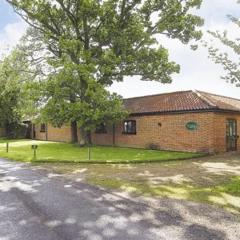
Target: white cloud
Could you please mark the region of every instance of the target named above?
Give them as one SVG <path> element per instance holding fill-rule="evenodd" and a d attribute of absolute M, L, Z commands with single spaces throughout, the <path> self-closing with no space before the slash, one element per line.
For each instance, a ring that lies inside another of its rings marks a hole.
<path fill-rule="evenodd" d="M 27 27 L 26 23 L 20 20 L 20 21 L 10 24 L 6 25 L 2 32 L 0 34 L 0 51 L 1 55 L 3 55 L 10 51 L 18 42 L 25 32 L 27 28 Z"/>
<path fill-rule="evenodd" d="M 112 84 L 114 85 L 109 89 L 118 93 L 125 97 L 129 97 L 166 92 L 193 89 L 197 89 L 236 97 L 240 97 L 240 89 L 232 85 L 225 82 L 220 77 L 223 73 L 222 67 L 211 62 L 208 58 L 208 53 L 206 49 L 201 48 L 195 52 L 189 49 L 189 46 L 185 46 L 177 41 L 167 39 L 163 41 L 164 45 L 169 48 L 170 58 L 181 65 L 181 73 L 174 76 L 174 80 L 172 84 L 168 84 L 164 85 L 157 82 L 146 82 L 140 81 L 138 77 L 126 78 L 124 82 Z M 227 29 L 231 37 L 237 37 L 239 32 L 237 27 L 227 19 L 227 14 L 231 14 L 239 18 L 240 16 L 240 5 L 236 4 L 237 0 L 203 0 L 203 4 L 201 9 L 194 12 L 205 18 L 205 25 L 203 29 L 205 31 L 209 29 L 212 30 L 219 30 L 221 31 Z M 11 48 L 16 45 L 16 44 L 26 30 L 27 26 L 23 21 L 19 20 L 18 22 L 6 26 L 0 35 L 0 55 L 7 47 Z M 207 35 L 204 38 L 209 39 Z"/>
<path fill-rule="evenodd" d="M 208 50 L 202 47 L 195 51 L 190 50 L 189 46 L 185 46 L 178 41 L 166 39 L 161 39 L 161 43 L 169 49 L 170 59 L 175 61 L 181 65 L 181 72 L 173 77 L 174 80 L 172 84 L 163 84 L 156 82 L 141 82 L 138 77 L 126 78 L 123 83 L 116 83 L 109 89 L 118 93 L 125 97 L 129 97 L 152 94 L 193 89 L 197 89 L 214 93 L 240 98 L 240 88 L 236 88 L 235 86 L 225 82 L 221 77 L 224 73 L 222 67 L 213 63 L 208 57 Z M 239 18 L 239 12 L 240 5 L 236 4 L 236 0 L 204 0 L 202 8 L 197 14 L 205 18 L 205 26 L 202 28 L 205 33 L 204 39 L 208 40 L 212 37 L 205 32 L 208 30 L 217 30 L 221 31 L 228 30 L 229 37 L 234 38 L 238 37 L 240 32 L 238 27 L 227 18 L 227 14 L 231 14 Z M 213 45 L 222 47 L 217 41 L 213 40 Z"/>

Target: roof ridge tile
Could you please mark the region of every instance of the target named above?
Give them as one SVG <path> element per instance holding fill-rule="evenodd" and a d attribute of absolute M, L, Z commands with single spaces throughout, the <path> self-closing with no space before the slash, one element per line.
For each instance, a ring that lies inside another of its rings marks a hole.
<path fill-rule="evenodd" d="M 184 90 L 186 91 L 181 91 L 169 92 L 165 93 L 153 94 L 140 96 L 125 98 L 122 100 L 128 100 L 140 98 L 154 97 L 157 96 L 155 97 L 159 96 L 170 95 L 181 93 L 193 92 L 193 90 Z"/>
<path fill-rule="evenodd" d="M 202 95 L 200 91 L 196 90 L 192 92 L 196 93 L 199 98 L 205 102 L 211 107 L 219 108 L 218 107 L 218 106 L 212 102 L 205 96 Z"/>
<path fill-rule="evenodd" d="M 197 90 L 198 92 L 211 95 L 214 96 L 228 99 L 233 100 L 239 101 L 240 103 L 240 99 L 238 98 L 231 97 L 224 95 L 217 94 L 213 93 L 205 92 L 206 91 L 201 91 Z"/>

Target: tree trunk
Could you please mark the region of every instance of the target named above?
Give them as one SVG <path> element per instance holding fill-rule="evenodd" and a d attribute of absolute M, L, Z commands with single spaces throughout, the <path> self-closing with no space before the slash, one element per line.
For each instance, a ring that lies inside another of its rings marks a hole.
<path fill-rule="evenodd" d="M 10 138 L 15 138 L 16 132 L 16 125 L 13 124 L 15 123 L 11 123 L 7 122 L 5 125 L 6 137 L 12 139 Z"/>
<path fill-rule="evenodd" d="M 81 146 L 90 145 L 92 144 L 91 136 L 91 132 L 90 131 L 86 131 L 83 127 L 80 127 L 80 144 Z"/>
<path fill-rule="evenodd" d="M 87 143 L 88 145 L 92 145 L 91 131 L 87 131 Z"/>
<path fill-rule="evenodd" d="M 77 122 L 76 121 L 72 121 L 71 124 L 71 133 L 72 143 L 78 143 L 78 133 Z"/>
<path fill-rule="evenodd" d="M 10 125 L 11 124 L 6 123 L 8 124 L 5 124 L 6 137 L 9 138 L 13 137 L 11 136 L 12 134 L 12 129 Z"/>

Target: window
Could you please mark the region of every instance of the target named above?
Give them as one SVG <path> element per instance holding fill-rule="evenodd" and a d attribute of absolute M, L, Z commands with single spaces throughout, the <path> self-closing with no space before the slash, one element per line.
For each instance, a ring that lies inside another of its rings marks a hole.
<path fill-rule="evenodd" d="M 42 123 L 40 127 L 40 132 L 41 132 L 45 133 L 46 131 L 46 124 Z"/>
<path fill-rule="evenodd" d="M 124 129 L 123 133 L 126 134 L 136 134 L 136 121 L 134 120 L 126 120 L 128 121 L 124 121 Z"/>
<path fill-rule="evenodd" d="M 106 124 L 104 123 L 102 123 L 96 127 L 95 133 L 100 134 L 108 133 L 107 132 Z"/>

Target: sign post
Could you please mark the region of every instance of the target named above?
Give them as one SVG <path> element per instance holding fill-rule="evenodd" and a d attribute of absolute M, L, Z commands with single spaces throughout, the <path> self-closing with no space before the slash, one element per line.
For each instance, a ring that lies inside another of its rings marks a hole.
<path fill-rule="evenodd" d="M 8 154 L 9 150 L 9 142 L 7 142 L 6 145 L 6 151 Z"/>
<path fill-rule="evenodd" d="M 88 159 L 90 162 L 91 158 L 91 149 L 92 148 L 88 147 Z"/>
<path fill-rule="evenodd" d="M 36 160 L 37 154 L 38 145 L 32 145 L 32 149 L 34 152 L 34 160 Z"/>

